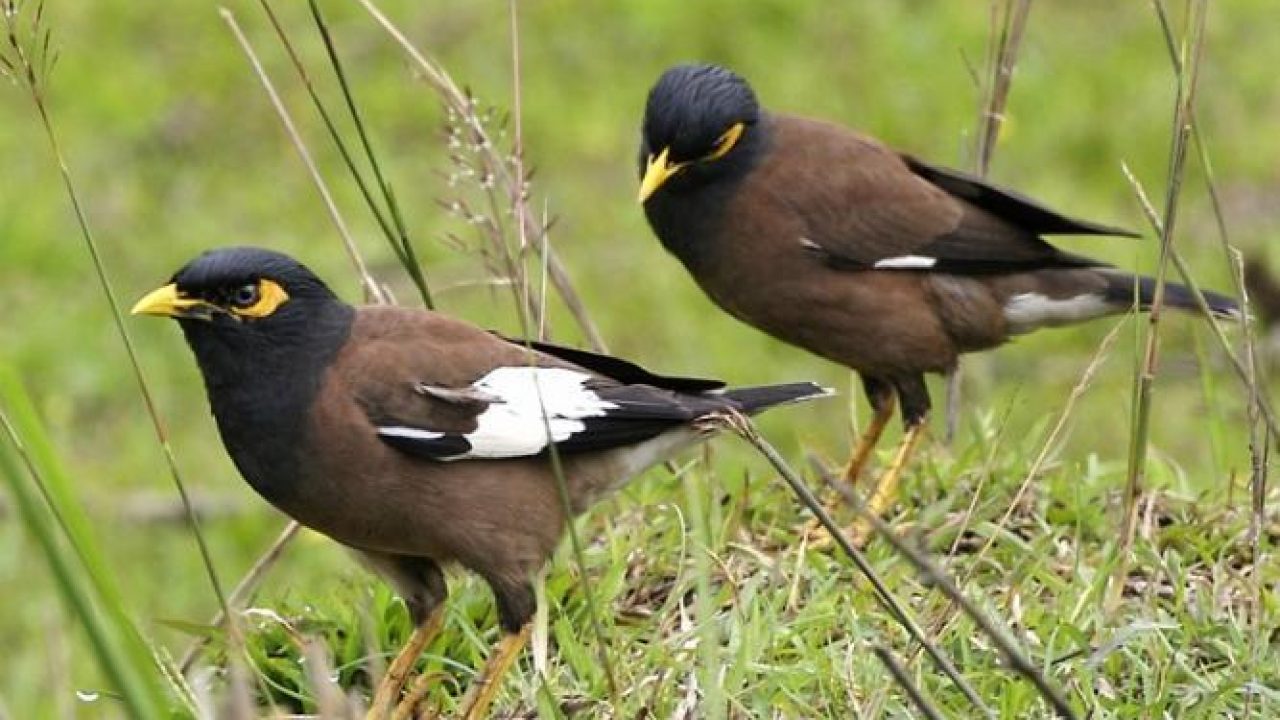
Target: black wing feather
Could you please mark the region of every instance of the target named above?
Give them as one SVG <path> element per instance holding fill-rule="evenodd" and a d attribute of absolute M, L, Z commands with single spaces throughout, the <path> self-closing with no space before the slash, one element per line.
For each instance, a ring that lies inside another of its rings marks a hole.
<path fill-rule="evenodd" d="M 707 396 L 687 395 L 647 385 L 612 385 L 593 388 L 602 399 L 615 405 L 603 415 L 583 419 L 584 429 L 555 444 L 558 452 L 568 453 L 602 450 L 639 443 L 712 412 L 739 407 L 736 402 L 722 396 Z"/>
<path fill-rule="evenodd" d="M 1010 244 L 1004 253 L 996 255 L 977 238 L 962 231 L 942 236 L 921 247 L 918 254 L 937 260 L 930 270 L 965 275 L 975 275 L 1056 268 L 1065 269 L 1084 267 L 1107 267 L 1106 263 L 1084 256 L 1065 252 L 1030 234 L 1015 245 Z"/>
<path fill-rule="evenodd" d="M 984 275 L 1055 268 L 1066 269 L 1084 267 L 1110 267 L 1106 263 L 1084 256 L 1062 251 L 1030 233 L 1013 244 L 1006 238 L 995 239 L 988 244 L 966 230 L 941 236 L 920 246 L 909 254 L 931 259 L 933 264 L 921 270 L 962 275 Z M 825 264 L 835 269 L 847 271 L 863 271 L 876 269 L 875 262 L 855 260 L 816 244 L 805 248 Z M 913 271 L 912 267 L 884 268 L 896 272 Z"/>
<path fill-rule="evenodd" d="M 979 177 L 957 170 L 931 165 L 904 153 L 903 159 L 914 173 L 953 196 L 968 202 L 1012 223 L 1038 234 L 1096 235 L 1138 237 L 1138 233 L 1125 229 L 1065 216 L 1018 192 L 994 185 Z"/>
<path fill-rule="evenodd" d="M 389 446 L 408 455 L 424 459 L 438 461 L 463 456 L 472 450 L 472 445 L 463 435 L 452 433 L 445 433 L 439 437 L 433 438 L 408 437 L 379 433 L 379 438 Z"/>
<path fill-rule="evenodd" d="M 527 347 L 587 369 L 625 385 L 641 384 L 678 392 L 696 394 L 724 388 L 725 382 L 710 379 L 669 376 L 655 374 L 634 363 L 612 356 L 540 341 L 526 341 L 495 334 L 513 344 Z"/>
<path fill-rule="evenodd" d="M 624 385 L 598 374 L 583 384 L 582 390 L 593 394 L 598 402 L 584 407 L 572 404 L 562 409 L 549 397 L 544 408 L 523 404 L 508 404 L 506 399 L 496 396 L 476 414 L 472 431 L 455 427 L 432 427 L 429 421 L 383 416 L 374 422 L 381 440 L 399 451 L 421 458 L 440 461 L 487 458 L 494 459 L 536 456 L 547 452 L 546 429 L 549 423 L 553 428 L 576 427 L 564 437 L 556 429 L 556 450 L 565 454 L 604 450 L 640 443 L 714 411 L 740 408 L 737 400 L 723 395 L 683 393 L 646 384 Z M 508 416 L 494 426 L 486 426 L 485 413 L 490 410 L 514 412 L 520 420 L 513 424 Z M 454 404 L 439 394 L 418 392 L 420 402 Z M 495 427 L 503 427 L 503 436 L 486 435 Z M 563 369 L 544 368 L 547 372 L 567 372 Z M 462 391 L 450 391 L 449 396 L 466 394 Z"/>

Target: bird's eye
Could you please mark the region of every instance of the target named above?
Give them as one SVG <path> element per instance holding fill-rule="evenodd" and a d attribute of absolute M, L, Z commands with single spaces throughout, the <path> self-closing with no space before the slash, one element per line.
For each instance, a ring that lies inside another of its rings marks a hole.
<path fill-rule="evenodd" d="M 240 308 L 247 308 L 253 306 L 259 299 L 260 292 L 258 283 L 251 283 L 240 286 L 232 292 L 230 300 L 233 305 Z"/>
<path fill-rule="evenodd" d="M 745 124 L 740 122 L 736 123 L 723 133 L 717 140 L 713 151 L 703 158 L 704 161 L 710 161 L 719 159 L 728 153 L 734 147 L 741 137 L 745 129 Z"/>
<path fill-rule="evenodd" d="M 224 302 L 234 316 L 244 319 L 255 319 L 270 316 L 283 304 L 289 300 L 289 296 L 282 286 L 270 279 L 262 278 L 255 282 L 242 285 L 231 290 L 224 295 Z"/>

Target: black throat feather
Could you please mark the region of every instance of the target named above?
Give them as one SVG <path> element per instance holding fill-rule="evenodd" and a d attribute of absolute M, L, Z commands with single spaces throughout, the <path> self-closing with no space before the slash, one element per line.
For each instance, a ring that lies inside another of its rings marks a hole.
<path fill-rule="evenodd" d="M 722 160 L 705 166 L 692 165 L 674 176 L 644 203 L 645 216 L 663 246 L 695 274 L 713 257 L 718 242 L 733 242 L 733 238 L 721 238 L 721 231 L 728 205 L 740 183 L 744 181 L 770 147 L 772 130 L 768 117 L 764 114 L 743 136 L 737 148 Z"/>
<path fill-rule="evenodd" d="M 202 372 L 212 412 L 226 448 L 242 476 L 263 497 L 278 507 L 302 491 L 297 450 L 307 429 L 307 416 L 327 369 L 349 336 L 355 309 L 335 299 L 304 301 L 305 307 L 289 307 L 288 317 L 272 318 L 270 330 L 255 328 L 253 321 L 231 326 L 237 320 L 215 316 L 214 321 L 184 320 L 179 322 Z"/>

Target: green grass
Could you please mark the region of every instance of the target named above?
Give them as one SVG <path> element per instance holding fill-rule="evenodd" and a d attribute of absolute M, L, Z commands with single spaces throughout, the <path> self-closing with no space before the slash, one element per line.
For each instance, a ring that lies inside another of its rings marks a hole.
<path fill-rule="evenodd" d="M 1152 419 L 1146 500 L 1155 504 L 1126 561 L 1128 580 L 1114 605 L 1107 602 L 1121 522 L 1131 389 L 1142 340 L 1127 326 L 1006 526 L 998 525 L 1109 324 L 1044 332 L 968 362 L 960 436 L 949 449 L 931 443 L 908 477 L 897 523 L 926 545 L 988 613 L 1008 624 L 1032 660 L 1081 707 L 1105 716 L 1269 717 L 1280 712 L 1275 495 L 1260 558 L 1249 547 L 1246 401 L 1209 334 L 1192 319 L 1167 317 Z M 612 350 L 662 371 L 719 376 L 739 384 L 810 378 L 847 390 L 849 373 L 746 329 L 714 309 L 652 237 L 634 201 L 635 147 L 644 92 L 666 64 L 695 57 L 726 62 L 744 72 L 769 106 L 841 120 L 935 161 L 966 167 L 978 96 L 962 58 L 981 63 L 988 31 L 983 3 L 630 2 L 612 5 L 546 0 L 521 6 L 525 155 L 536 171 L 533 205 L 558 217 L 551 237 Z M 591 581 L 621 694 L 615 716 L 674 716 L 685 701 L 720 700 L 692 714 L 761 717 L 906 715 L 912 711 L 870 649 L 884 644 L 902 659 L 910 647 L 846 560 L 797 548 L 795 527 L 805 519 L 788 491 L 740 441 L 722 439 L 680 479 L 658 469 L 579 521 L 587 566 L 578 568 L 565 542 L 547 578 L 552 640 L 545 680 L 524 659 L 502 692 L 501 707 L 527 709 L 609 701 L 581 585 Z M 131 300 L 204 247 L 233 243 L 265 244 L 300 256 L 353 300 L 360 288 L 316 194 L 246 63 L 212 6 L 193 2 L 180 11 L 115 0 L 90 4 L 51 1 L 45 13 L 61 55 L 50 84 L 50 108 L 117 290 Z M 177 622 L 204 623 L 217 607 L 191 534 L 182 524 L 138 521 L 146 497 L 177 500 L 28 99 L 6 87 L 0 102 L 0 360 L 18 370 L 83 505 L 128 613 L 148 637 L 178 655 L 189 641 Z M 1157 198 L 1162 196 L 1175 87 L 1158 25 L 1145 3 L 1043 3 L 1034 5 L 991 175 L 1074 214 L 1146 229 L 1119 166 L 1126 161 Z M 477 323 L 515 331 L 508 294 L 478 287 L 484 269 L 440 240 L 465 229 L 435 203 L 449 194 L 438 104 L 393 45 L 353 3 L 322 5 L 440 307 Z M 1262 254 L 1273 236 L 1280 97 L 1273 92 L 1280 49 L 1266 39 L 1274 9 L 1268 0 L 1212 5 L 1197 109 L 1236 244 Z M 125 714 L 107 698 L 85 706 L 73 694 L 109 683 L 88 652 L 90 638 L 56 605 L 57 588 L 37 545 L 9 511 L 0 522 L 0 637 L 11 656 L 0 675 L 0 711 L 16 717 Z M 224 586 L 238 578 L 283 524 L 235 475 L 208 416 L 197 371 L 174 328 L 141 322 L 133 333 L 184 474 L 200 503 L 232 508 L 202 523 Z M 251 602 L 326 640 L 343 686 L 368 682 L 360 660 L 371 645 L 386 651 L 408 635 L 406 618 L 388 592 L 331 543 L 307 533 L 290 547 Z M 506 3 L 393 3 L 385 8 L 413 39 L 486 102 L 511 106 Z M 374 271 L 407 304 L 417 293 L 361 202 L 256 3 L 232 4 L 297 118 Z M 1046 712 L 1031 687 L 1011 676 L 969 620 L 957 619 L 937 640 L 992 708 L 1009 717 Z M 448 625 L 429 662 L 463 685 L 495 636 L 491 598 L 478 580 L 454 576 Z M 776 411 L 762 428 L 797 467 L 807 449 L 836 460 L 850 444 L 845 401 Z M 1176 241 L 1205 287 L 1229 287 L 1199 166 L 1189 161 Z M 257 613 L 248 618 L 249 653 L 283 705 L 311 708 L 296 645 L 281 624 Z M 944 621 L 946 601 L 882 543 L 870 550 L 874 566 L 927 629 Z M 341 101 L 304 5 L 280 3 L 276 10 L 332 109 Z M 1152 240 L 1067 240 L 1069 247 L 1152 272 L 1159 246 Z M 924 657 L 909 663 L 916 684 L 950 716 L 972 711 Z M 564 308 L 552 306 L 557 339 L 581 343 Z"/>

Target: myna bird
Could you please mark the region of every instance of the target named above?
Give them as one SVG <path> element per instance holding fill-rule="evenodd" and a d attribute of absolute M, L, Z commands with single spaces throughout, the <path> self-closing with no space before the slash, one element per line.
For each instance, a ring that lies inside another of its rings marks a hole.
<path fill-rule="evenodd" d="M 355 551 L 404 597 L 416 629 L 377 690 L 369 716 L 381 719 L 397 699 L 406 676 L 440 625 L 446 586 L 441 567 L 454 562 L 480 575 L 491 586 L 504 636 L 463 701 L 463 718 L 481 718 L 496 692 L 498 680 L 522 647 L 536 602 L 531 579 L 551 555 L 569 518 L 646 468 L 707 437 L 718 414 L 747 413 L 828 394 L 811 382 L 728 390 L 718 381 L 659 376 L 618 358 L 537 342 L 519 343 L 434 312 L 388 307 L 353 307 L 340 300 L 316 275 L 290 257 L 267 250 L 242 247 L 213 250 L 196 258 L 135 305 L 132 312 L 176 318 L 202 372 L 212 413 L 227 451 L 247 483 L 279 510 Z M 563 507 L 550 453 L 557 453 L 570 507 Z"/>
<path fill-rule="evenodd" d="M 853 483 L 899 401 L 906 432 L 892 461 L 867 501 L 869 511 L 882 515 L 893 503 L 898 477 L 921 436 L 931 403 L 923 376 L 954 369 L 959 354 L 992 348 L 1021 333 L 1149 307 L 1156 282 L 1111 268 L 1102 262 L 1058 250 L 1043 239 L 1044 235 L 1134 235 L 1128 231 L 1064 216 L 1026 197 L 962 172 L 934 166 L 844 127 L 817 120 L 767 112 L 743 77 L 719 66 L 700 64 L 667 69 L 648 94 L 642 130 L 639 198 L 653 231 L 714 302 L 733 316 L 776 337 L 857 371 L 874 415 L 851 455 L 844 478 Z M 1182 286 L 1165 284 L 1164 304 L 1183 310 L 1196 307 L 1191 292 Z M 1237 304 L 1223 295 L 1205 293 L 1210 310 L 1222 317 L 1237 315 Z"/>

